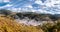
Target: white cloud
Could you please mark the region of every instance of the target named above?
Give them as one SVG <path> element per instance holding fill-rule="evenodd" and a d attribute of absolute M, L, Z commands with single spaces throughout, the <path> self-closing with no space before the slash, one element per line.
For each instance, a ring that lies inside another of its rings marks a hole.
<path fill-rule="evenodd" d="M 60 6 L 57 8 L 60 9 Z"/>
<path fill-rule="evenodd" d="M 13 4 L 8 4 L 4 6 L 0 6 L 0 9 L 6 8 L 7 7 L 11 7 L 12 5 Z M 9 8 L 7 8 L 7 9 L 8 9 Z"/>
<path fill-rule="evenodd" d="M 1 7 L 11 7 L 12 5 L 13 4 L 8 4 L 4 6 Z"/>
<path fill-rule="evenodd" d="M 56 12 L 55 14 L 60 14 L 60 12 Z"/>
<path fill-rule="evenodd" d="M 10 0 L 0 0 L 0 4 L 2 2 L 10 2 Z"/>
<path fill-rule="evenodd" d="M 53 4 L 60 4 L 60 0 L 46 0 L 43 4 L 41 0 L 36 0 L 35 2 L 36 4 L 45 5 L 48 7 L 57 7 Z"/>
<path fill-rule="evenodd" d="M 25 5 L 27 6 L 23 6 L 29 8 L 34 8 L 30 5 Z"/>
<path fill-rule="evenodd" d="M 46 6 L 53 7 L 57 7 L 53 4 L 58 4 L 59 5 L 60 4 L 60 0 L 52 0 L 48 1 L 48 0 L 45 2 Z"/>
<path fill-rule="evenodd" d="M 32 12 L 36 12 L 36 10 L 32 9 L 31 13 Z"/>
<path fill-rule="evenodd" d="M 53 13 L 46 10 L 39 9 L 38 11 L 41 13 L 53 14 Z"/>
<path fill-rule="evenodd" d="M 41 9 L 37 10 L 39 11 L 35 11 L 38 12 L 43 13 L 45 11 Z"/>
<path fill-rule="evenodd" d="M 21 10 L 21 8 L 8 8 L 8 10 L 11 10 L 13 12 L 20 12 Z"/>
<path fill-rule="evenodd" d="M 0 9 L 4 8 L 5 7 L 0 7 Z"/>
<path fill-rule="evenodd" d="M 3 7 L 8 7 L 12 6 L 12 4 L 8 4 Z"/>
<path fill-rule="evenodd" d="M 12 10 L 13 12 L 20 12 L 22 11 L 25 12 L 26 11 L 26 12 L 37 12 L 37 13 L 60 14 L 60 0 L 46 0 L 43 4 L 41 0 L 36 0 L 34 4 L 38 4 L 42 6 L 39 6 L 39 9 L 38 8 L 36 9 L 36 8 L 33 8 L 33 6 L 31 4 L 27 4 L 23 6 L 23 8 L 20 7 L 20 8 L 12 8 L 12 7 L 16 7 L 19 6 L 20 4 L 17 5 L 13 5 L 13 4 L 7 4 L 7 5 L 0 7 L 0 10 L 1 8 L 9 7 L 9 8 L 6 8 Z M 0 0 L 0 2 L 9 2 L 9 0 Z M 53 11 L 54 9 L 58 9 L 56 11 L 58 11 L 58 12 Z M 51 8 L 52 11 L 51 12 L 49 12 L 50 11 L 49 9 Z M 58 5 L 54 5 L 54 4 L 58 4 Z M 44 9 L 45 7 L 46 9 Z M 32 1 L 32 0 L 29 1 Z M 11 6 L 13 6 L 11 7 Z M 16 3 L 15 3 L 16 4 Z M 48 10 L 48 11 L 47 11 Z"/>
<path fill-rule="evenodd" d="M 0 3 L 4 1 L 2 0 L 0 0 Z"/>
<path fill-rule="evenodd" d="M 38 10 L 39 12 L 41 12 L 41 13 L 47 13 L 47 14 L 60 14 L 60 0 L 47 0 L 43 3 L 41 2 L 41 0 L 36 0 L 35 3 L 40 5 L 46 5 L 45 6 Z M 46 11 L 47 8 L 49 11 Z M 46 7 L 46 9 L 43 8 Z M 54 11 L 55 8 L 56 10 Z M 51 12 L 50 10 L 52 10 Z M 58 12 L 56 12 L 57 10 Z M 56 5 L 55 4 L 56 4 Z M 51 8 L 51 9 L 50 8 Z M 50 9 L 50 10 L 49 9 Z M 37 11 L 36 11 L 37 12 Z"/>
<path fill-rule="evenodd" d="M 44 5 L 41 0 L 36 0 L 35 3 L 37 4 Z"/>
<path fill-rule="evenodd" d="M 10 0 L 2 0 L 5 2 L 10 2 Z"/>

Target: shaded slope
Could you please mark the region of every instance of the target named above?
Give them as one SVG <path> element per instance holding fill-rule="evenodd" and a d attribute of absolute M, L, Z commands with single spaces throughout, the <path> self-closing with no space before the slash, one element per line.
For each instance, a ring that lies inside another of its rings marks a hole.
<path fill-rule="evenodd" d="M 0 14 L 8 15 L 12 13 L 11 11 L 3 9 L 0 9 Z"/>

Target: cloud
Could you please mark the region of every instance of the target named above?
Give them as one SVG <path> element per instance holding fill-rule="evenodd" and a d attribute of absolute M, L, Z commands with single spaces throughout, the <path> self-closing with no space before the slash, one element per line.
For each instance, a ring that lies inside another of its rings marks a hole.
<path fill-rule="evenodd" d="M 0 0 L 0 3 L 4 1 L 2 0 Z"/>
<path fill-rule="evenodd" d="M 24 2 L 23 0 L 17 0 L 16 2 L 15 0 L 11 0 L 11 3 L 10 0 L 4 0 L 4 1 L 0 0 L 0 2 L 9 2 L 8 4 L 5 5 L 0 7 L 0 10 L 1 8 L 6 8 L 6 9 L 15 10 L 13 12 L 21 12 L 22 10 L 23 12 L 37 12 L 37 13 L 46 13 L 46 14 L 60 14 L 59 12 L 60 12 L 60 0 L 46 0 L 46 1 L 44 1 L 44 3 L 42 2 L 42 0 L 25 0 Z M 30 1 L 30 2 L 29 1 Z M 35 2 L 34 2 L 35 1 Z M 28 2 L 29 2 L 29 3 Z"/>
<path fill-rule="evenodd" d="M 0 6 L 0 9 L 9 9 L 10 6 L 11 8 L 12 4 L 8 4 L 4 6 Z"/>
<path fill-rule="evenodd" d="M 57 0 L 54 1 L 54 0 L 46 0 L 43 4 L 41 0 L 36 0 L 35 3 L 32 4 L 32 5 L 31 4 L 26 4 L 23 6 L 23 8 L 20 7 L 21 8 L 21 11 L 24 11 L 25 12 L 26 11 L 26 12 L 37 12 L 37 13 L 46 13 L 46 14 L 59 14 L 60 11 L 59 10 L 60 10 L 59 6 L 60 7 L 59 2 L 60 0 L 57 1 Z M 33 5 L 33 4 L 38 4 L 38 5 Z M 58 4 L 57 6 L 56 4 Z M 20 11 L 19 9 L 18 11 Z M 16 5 L 19 6 L 19 5 Z M 40 7 L 38 8 L 38 7 Z M 16 9 L 18 9 L 16 8 Z M 54 4 L 55 4 L 55 5 Z M 32 5 L 33 5 L 33 6 Z"/>
<path fill-rule="evenodd" d="M 13 4 L 8 4 L 4 6 L 1 7 L 11 7 L 12 5 Z"/>
<path fill-rule="evenodd" d="M 53 12 L 41 9 L 35 10 L 37 9 L 33 9 L 25 8 L 10 8 L 10 10 L 12 10 L 14 12 L 34 12 L 39 13 L 50 14 L 56 14 Z"/>
<path fill-rule="evenodd" d="M 33 8 L 32 5 L 26 5 L 25 7 L 29 8 Z"/>
<path fill-rule="evenodd" d="M 9 4 L 5 5 L 5 7 L 9 7 L 13 5 L 12 4 Z"/>
<path fill-rule="evenodd" d="M 53 12 L 41 9 L 37 10 L 32 10 L 32 12 L 40 13 L 47 14 L 56 14 L 54 13 Z"/>
<path fill-rule="evenodd" d="M 10 0 L 0 0 L 0 4 L 2 2 L 10 2 Z"/>
<path fill-rule="evenodd" d="M 46 0 L 43 4 L 41 0 L 36 0 L 35 3 L 41 5 L 46 5 L 48 7 L 57 7 L 53 4 L 57 4 L 60 5 L 60 0 Z"/>
<path fill-rule="evenodd" d="M 36 0 L 35 3 L 37 4 L 44 5 L 41 0 Z"/>
<path fill-rule="evenodd" d="M 9 8 L 7 9 L 13 12 L 21 12 L 21 8 Z"/>
<path fill-rule="evenodd" d="M 10 0 L 2 0 L 5 2 L 10 2 Z"/>

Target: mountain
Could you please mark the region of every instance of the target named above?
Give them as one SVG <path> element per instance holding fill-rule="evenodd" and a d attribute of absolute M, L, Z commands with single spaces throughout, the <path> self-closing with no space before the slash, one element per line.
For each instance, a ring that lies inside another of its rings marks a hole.
<path fill-rule="evenodd" d="M 21 18 L 21 19 L 25 17 L 27 17 L 31 19 L 35 19 L 38 20 L 39 19 L 43 21 L 44 20 L 49 20 L 47 19 L 46 18 L 46 17 L 49 18 L 49 19 L 54 21 L 58 19 L 59 15 L 57 14 L 58 15 L 46 14 L 40 14 L 33 12 L 23 12 L 21 13 L 20 13 L 15 14 Z"/>
<path fill-rule="evenodd" d="M 46 31 L 51 32 L 59 32 L 60 31 L 59 27 L 60 29 L 60 24 L 59 26 L 60 22 L 56 23 L 51 23 L 43 24 L 42 26 L 38 25 L 40 26 L 29 26 L 19 23 L 16 21 L 12 19 L 5 17 L 0 17 L 0 32 L 48 32 Z M 59 19 L 58 21 L 60 21 Z M 57 27 L 58 27 L 58 28 L 57 29 Z"/>
<path fill-rule="evenodd" d="M 18 12 L 20 13 L 13 12 L 6 10 L 0 10 L 1 11 L 0 15 L 1 13 L 3 17 L 5 14 L 5 17 L 9 16 L 7 17 L 12 18 L 18 22 L 24 24 L 25 25 L 29 25 L 36 26 L 41 24 L 42 22 L 42 25 L 45 21 L 45 25 L 48 21 L 50 22 L 54 22 L 58 20 L 60 18 L 54 15 L 48 14 L 39 14 L 35 12 Z"/>
<path fill-rule="evenodd" d="M 60 18 L 60 14 L 55 14 L 54 16 L 58 18 Z"/>
<path fill-rule="evenodd" d="M 1 9 L 0 12 L 0 14 L 8 15 L 12 13 L 11 11 L 3 9 Z"/>
<path fill-rule="evenodd" d="M 18 18 L 18 17 L 22 19 L 25 17 L 27 17 L 31 19 L 39 20 L 49 20 L 47 19 L 46 18 L 46 17 L 49 18 L 49 19 L 54 21 L 58 19 L 59 17 L 60 19 L 60 14 L 53 14 L 55 15 L 49 14 L 41 14 L 34 12 L 13 12 L 8 10 L 2 9 L 0 11 L 0 15 L 6 15 L 4 16 L 9 15 L 14 18 Z M 45 18 L 46 19 L 44 19 L 44 18 Z"/>
<path fill-rule="evenodd" d="M 0 13 L 1 15 L 10 15 L 9 17 L 4 16 L 2 17 L 0 16 L 0 32 L 59 32 L 60 31 L 60 29 L 59 29 L 60 28 L 60 19 L 59 18 L 60 16 L 59 14 L 51 15 L 51 14 L 37 14 L 37 13 L 33 13 L 33 12 L 25 12 L 25 13 L 22 12 L 22 13 L 15 13 L 14 11 L 13 14 L 12 13 L 9 13 L 7 12 L 8 10 L 6 10 L 6 12 L 5 12 L 5 10 L 2 12 L 2 9 Z M 8 14 L 5 14 L 5 13 L 8 13 Z M 12 14 L 11 16 L 10 14 Z M 41 26 L 40 24 L 42 24 Z M 57 27 L 59 27 L 57 28 Z M 4 12 L 5 12 L 5 13 Z M 55 21 L 55 22 L 54 22 Z"/>
<path fill-rule="evenodd" d="M 38 30 L 36 27 L 32 26 L 26 26 L 22 24 L 21 24 L 14 20 L 6 17 L 0 17 L 0 32 L 43 32 L 43 30 L 41 29 Z"/>

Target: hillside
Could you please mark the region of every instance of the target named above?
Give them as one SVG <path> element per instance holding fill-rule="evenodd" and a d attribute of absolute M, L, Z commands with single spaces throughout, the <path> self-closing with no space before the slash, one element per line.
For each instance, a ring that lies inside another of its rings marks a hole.
<path fill-rule="evenodd" d="M 0 17 L 0 32 L 43 32 L 43 30 L 41 29 L 38 30 L 36 27 L 32 26 L 26 26 L 22 24 L 20 24 L 14 20 L 10 19 L 6 17 Z"/>
<path fill-rule="evenodd" d="M 38 20 L 38 19 L 42 21 L 44 21 L 48 20 L 49 21 L 50 20 L 55 21 L 60 18 L 59 16 L 60 14 L 55 15 L 47 14 L 40 14 L 33 12 L 23 12 L 21 13 L 16 13 L 16 15 L 20 17 L 22 19 L 25 17 L 29 17 L 27 18 Z M 48 17 L 50 19 L 45 19 Z"/>
<path fill-rule="evenodd" d="M 54 23 L 50 23 L 44 24 L 41 26 L 42 25 L 36 26 L 29 26 L 22 24 L 21 24 L 14 20 L 7 17 L 0 17 L 0 32 L 60 32 L 60 19 L 57 20 L 57 24 L 56 22 Z"/>
<path fill-rule="evenodd" d="M 3 11 L 5 10 L 2 11 L 1 9 L 0 14 L 0 32 L 60 32 L 60 14 L 58 15 L 59 14 L 54 15 L 48 14 L 40 14 L 29 12 L 22 13 L 18 13 L 12 12 L 14 13 L 10 12 L 10 14 L 8 10 Z M 21 22 L 21 23 L 20 24 L 20 22 Z M 51 23 L 50 24 L 50 22 L 51 22 Z M 26 24 L 27 24 L 27 25 L 26 26 Z M 43 25 L 40 25 L 41 24 Z"/>

